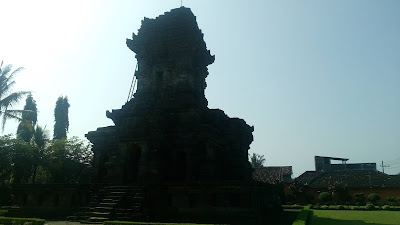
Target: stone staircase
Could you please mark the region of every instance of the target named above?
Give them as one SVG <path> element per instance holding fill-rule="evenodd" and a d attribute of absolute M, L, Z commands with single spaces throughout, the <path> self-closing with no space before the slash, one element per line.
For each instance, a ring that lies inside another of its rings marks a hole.
<path fill-rule="evenodd" d="M 102 223 L 109 220 L 130 221 L 141 221 L 144 219 L 143 212 L 144 192 L 142 187 L 136 186 L 106 186 L 98 191 L 96 194 L 92 195 L 91 200 L 88 207 L 83 208 L 73 216 L 67 218 L 71 221 L 78 221 L 84 223 Z"/>

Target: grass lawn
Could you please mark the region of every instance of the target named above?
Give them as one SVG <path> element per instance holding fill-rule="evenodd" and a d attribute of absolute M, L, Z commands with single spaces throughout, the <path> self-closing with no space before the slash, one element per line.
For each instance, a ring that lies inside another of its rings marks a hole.
<path fill-rule="evenodd" d="M 312 210 L 313 214 L 310 220 L 309 225 L 400 225 L 400 211 L 364 211 L 342 210 Z"/>

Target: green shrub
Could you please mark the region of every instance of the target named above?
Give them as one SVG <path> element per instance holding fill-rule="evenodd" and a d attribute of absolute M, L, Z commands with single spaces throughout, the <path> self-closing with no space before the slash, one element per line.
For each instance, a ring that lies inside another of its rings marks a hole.
<path fill-rule="evenodd" d="M 360 208 L 356 206 L 353 206 L 349 209 L 354 210 L 359 210 Z"/>
<path fill-rule="evenodd" d="M 381 208 L 384 210 L 390 210 L 392 208 L 388 205 L 385 205 Z"/>
<path fill-rule="evenodd" d="M 368 194 L 368 199 L 372 204 L 376 205 L 379 200 L 380 200 L 380 196 L 378 194 L 374 193 L 373 193 L 369 195 Z"/>
<path fill-rule="evenodd" d="M 8 211 L 9 210 L 0 210 L 0 217 L 3 216 L 5 216 Z"/>
<path fill-rule="evenodd" d="M 345 207 L 342 205 L 338 205 L 337 204 L 336 209 L 340 210 L 344 210 Z"/>
<path fill-rule="evenodd" d="M 305 207 L 297 216 L 295 220 L 292 224 L 293 225 L 306 225 L 309 219 L 311 214 L 311 209 L 310 211 L 308 207 Z"/>
<path fill-rule="evenodd" d="M 365 208 L 367 210 L 374 210 L 375 208 L 374 204 L 367 204 Z"/>
<path fill-rule="evenodd" d="M 295 204 L 296 205 L 283 205 L 282 207 L 285 209 L 303 209 L 303 206 Z"/>
<path fill-rule="evenodd" d="M 331 194 L 327 192 L 323 192 L 319 195 L 318 199 L 322 201 L 324 204 L 328 203 L 328 202 L 333 200 L 333 198 L 332 194 Z"/>
<path fill-rule="evenodd" d="M 102 225 L 201 225 L 201 224 L 187 223 L 165 223 L 147 222 L 136 222 L 118 221 L 106 221 L 102 223 L 104 224 Z M 208 224 L 208 225 L 212 225 L 213 224 Z M 206 225 L 207 224 L 203 224 L 204 225 Z"/>
<path fill-rule="evenodd" d="M 387 201 L 389 205 L 394 206 L 398 203 L 397 202 L 396 198 L 392 197 L 387 197 Z"/>
<path fill-rule="evenodd" d="M 327 205 L 323 205 L 319 208 L 324 210 L 329 209 L 329 206 Z"/>
<path fill-rule="evenodd" d="M 364 205 L 365 199 L 365 198 L 363 193 L 355 193 L 354 196 L 354 200 L 357 206 L 359 206 Z"/>
<path fill-rule="evenodd" d="M 29 225 L 43 225 L 45 224 L 45 220 L 44 219 L 30 218 L 20 218 L 4 217 L 0 217 L 0 224 L 7 225 L 23 225 L 27 223 L 32 223 Z"/>

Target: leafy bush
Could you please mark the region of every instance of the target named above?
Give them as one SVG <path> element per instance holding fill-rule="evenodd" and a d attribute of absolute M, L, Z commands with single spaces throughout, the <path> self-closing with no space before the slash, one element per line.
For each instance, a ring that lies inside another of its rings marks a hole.
<path fill-rule="evenodd" d="M 344 208 L 344 206 L 342 205 L 338 205 L 337 204 L 336 209 L 341 210 L 345 209 Z"/>
<path fill-rule="evenodd" d="M 398 203 L 397 202 L 396 198 L 392 197 L 387 197 L 387 201 L 389 205 L 394 206 Z"/>
<path fill-rule="evenodd" d="M 136 222 L 118 221 L 106 221 L 102 223 L 104 224 L 102 225 L 179 225 L 201 225 L 201 224 L 185 223 L 165 223 L 147 222 Z M 209 224 L 207 225 L 211 225 L 213 224 Z M 202 224 L 204 225 L 206 225 L 207 224 Z"/>
<path fill-rule="evenodd" d="M 392 208 L 388 205 L 385 205 L 381 208 L 384 210 L 390 210 Z"/>
<path fill-rule="evenodd" d="M 353 206 L 349 209 L 354 210 L 359 210 L 359 207 L 355 206 Z"/>
<path fill-rule="evenodd" d="M 331 194 L 327 192 L 323 192 L 319 195 L 318 199 L 319 197 L 319 201 L 320 199 L 324 204 L 328 203 L 328 202 L 333 200 L 333 198 L 332 194 Z"/>
<path fill-rule="evenodd" d="M 285 209 L 303 209 L 303 206 L 295 204 L 296 205 L 283 205 L 282 207 Z"/>
<path fill-rule="evenodd" d="M 368 194 L 368 199 L 371 203 L 372 201 L 372 204 L 376 205 L 379 200 L 380 200 L 380 196 L 378 194 L 374 193 L 373 193 L 369 195 Z"/>
<path fill-rule="evenodd" d="M 24 225 L 27 223 L 32 223 L 29 225 L 43 225 L 45 224 L 45 220 L 44 219 L 30 218 L 20 218 L 4 217 L 0 217 L 0 224 L 7 225 Z"/>
<path fill-rule="evenodd" d="M 309 207 L 305 207 L 298 215 L 295 220 L 292 224 L 293 225 L 306 225 L 309 219 L 311 212 L 312 211 L 307 208 Z"/>
<path fill-rule="evenodd" d="M 0 210 L 0 217 L 2 216 L 6 216 L 4 215 L 9 211 L 7 210 Z"/>
<path fill-rule="evenodd" d="M 320 207 L 322 208 L 321 209 L 325 210 L 330 208 L 329 207 L 328 205 L 324 205 Z"/>
<path fill-rule="evenodd" d="M 367 204 L 365 208 L 367 209 L 365 210 L 374 210 L 375 208 L 374 204 Z"/>
<path fill-rule="evenodd" d="M 365 199 L 365 198 L 363 193 L 355 193 L 354 196 L 354 200 L 357 206 L 359 206 L 364 205 Z"/>

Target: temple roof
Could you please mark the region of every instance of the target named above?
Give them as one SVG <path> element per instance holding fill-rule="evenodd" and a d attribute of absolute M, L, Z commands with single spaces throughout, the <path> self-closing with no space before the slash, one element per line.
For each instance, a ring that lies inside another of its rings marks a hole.
<path fill-rule="evenodd" d="M 192 12 L 190 8 L 180 7 L 165 13 L 153 19 L 145 18 L 142 20 L 142 24 L 137 35 L 133 34 L 131 39 L 126 39 L 127 46 L 138 55 L 151 55 L 152 53 L 158 56 L 164 56 L 168 55 L 169 58 L 179 52 L 187 53 L 191 51 L 197 52 L 204 57 L 204 62 L 208 65 L 214 62 L 215 57 L 211 55 L 203 38 L 204 35 L 197 25 L 196 17 Z"/>
<path fill-rule="evenodd" d="M 299 176 L 296 180 L 305 185 L 315 188 L 328 188 L 330 183 L 335 183 L 340 186 L 343 186 L 349 188 L 380 188 L 384 187 L 393 188 L 400 188 L 400 176 L 396 175 L 388 175 L 384 173 L 374 170 L 358 170 L 356 171 L 334 171 L 330 172 L 308 171 Z"/>

